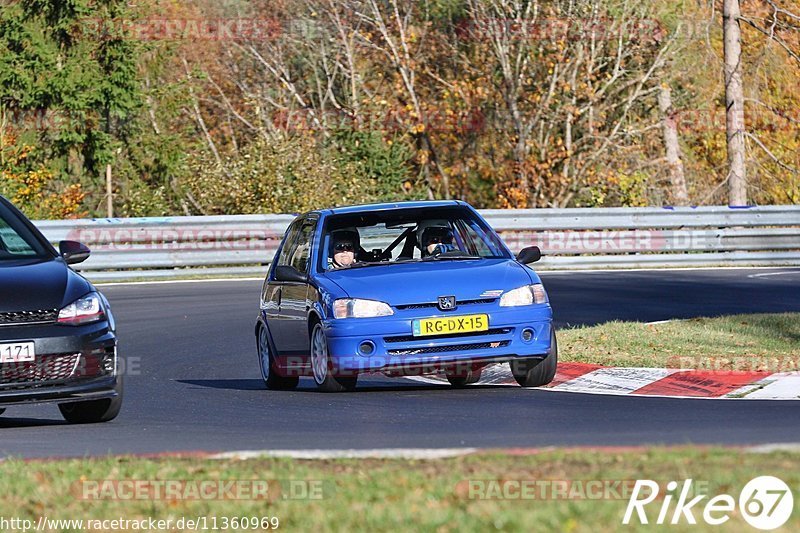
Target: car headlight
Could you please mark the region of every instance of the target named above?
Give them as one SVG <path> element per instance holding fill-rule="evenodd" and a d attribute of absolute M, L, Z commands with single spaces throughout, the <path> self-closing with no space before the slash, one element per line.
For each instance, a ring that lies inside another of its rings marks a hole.
<path fill-rule="evenodd" d="M 517 288 L 507 292 L 501 296 L 500 307 L 509 307 L 548 303 L 548 296 L 542 284 L 534 284 Z"/>
<path fill-rule="evenodd" d="M 100 297 L 97 293 L 90 293 L 68 305 L 61 309 L 58 316 L 58 323 L 68 325 L 80 325 L 98 321 L 105 318 L 105 314 L 102 301 Z"/>
<path fill-rule="evenodd" d="M 349 318 L 362 318 L 386 316 L 393 315 L 393 311 L 389 305 L 383 302 L 363 299 L 336 299 L 333 305 L 334 317 L 338 319 Z"/>

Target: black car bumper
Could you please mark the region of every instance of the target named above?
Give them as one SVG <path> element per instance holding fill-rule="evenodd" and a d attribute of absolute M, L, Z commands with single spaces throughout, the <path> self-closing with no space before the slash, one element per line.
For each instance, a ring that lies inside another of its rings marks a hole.
<path fill-rule="evenodd" d="M 0 363 L 0 408 L 12 405 L 36 402 L 65 402 L 112 398 L 118 396 L 119 376 L 121 367 L 116 348 L 116 338 L 107 321 L 75 327 L 54 324 L 38 326 L 0 327 L 0 342 L 34 342 L 35 358 L 34 362 Z"/>
<path fill-rule="evenodd" d="M 118 380 L 116 376 L 106 378 L 87 380 L 76 380 L 75 382 L 13 390 L 0 391 L 0 408 L 29 403 L 65 402 L 84 401 L 118 397 Z"/>

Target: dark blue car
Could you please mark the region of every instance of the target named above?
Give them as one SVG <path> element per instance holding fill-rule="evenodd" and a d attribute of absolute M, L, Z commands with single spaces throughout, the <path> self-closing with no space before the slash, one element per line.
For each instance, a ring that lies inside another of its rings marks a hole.
<path fill-rule="evenodd" d="M 373 372 L 396 376 L 443 372 L 453 386 L 464 386 L 478 381 L 482 368 L 490 364 L 508 362 L 517 381 L 526 388 L 545 385 L 556 376 L 557 346 L 548 297 L 538 275 L 526 265 L 540 259 L 538 247 L 525 248 L 516 258 L 475 209 L 460 200 L 365 205 L 315 211 L 297 217 L 287 230 L 263 285 L 258 320 L 255 329 L 262 376 L 269 389 L 290 389 L 298 385 L 299 376 L 312 376 L 322 391 L 354 390 L 359 374 Z"/>
<path fill-rule="evenodd" d="M 7 407 L 34 403 L 57 402 L 64 418 L 71 423 L 105 422 L 114 419 L 120 411 L 123 399 L 123 379 L 117 349 L 116 324 L 108 301 L 92 284 L 68 267 L 89 258 L 90 250 L 78 242 L 61 241 L 57 251 L 29 220 L 7 200 L 0 195 L 0 415 Z"/>

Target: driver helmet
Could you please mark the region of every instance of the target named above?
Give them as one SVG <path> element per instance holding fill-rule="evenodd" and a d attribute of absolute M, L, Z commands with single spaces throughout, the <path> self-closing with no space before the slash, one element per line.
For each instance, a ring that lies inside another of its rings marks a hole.
<path fill-rule="evenodd" d="M 418 244 L 423 256 L 430 255 L 427 249 L 430 244 L 437 244 L 441 251 L 447 251 L 453 249 L 453 233 L 448 222 L 444 220 L 430 220 L 421 222 L 416 232 Z"/>
<path fill-rule="evenodd" d="M 329 255 L 330 261 L 335 264 L 334 258 L 337 251 L 341 251 L 336 248 L 345 248 L 346 250 L 348 243 L 350 249 L 345 251 L 352 251 L 356 257 L 357 256 L 360 248 L 360 235 L 358 231 L 355 227 L 349 227 L 332 231 L 329 240 L 330 245 Z"/>

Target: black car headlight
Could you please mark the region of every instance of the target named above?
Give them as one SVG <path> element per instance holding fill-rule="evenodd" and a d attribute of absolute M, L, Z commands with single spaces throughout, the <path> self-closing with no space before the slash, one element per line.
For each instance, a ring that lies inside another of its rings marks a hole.
<path fill-rule="evenodd" d="M 61 309 L 58 316 L 58 323 L 66 325 L 81 325 L 99 321 L 105 319 L 105 311 L 101 297 L 96 293 L 89 293 Z"/>

